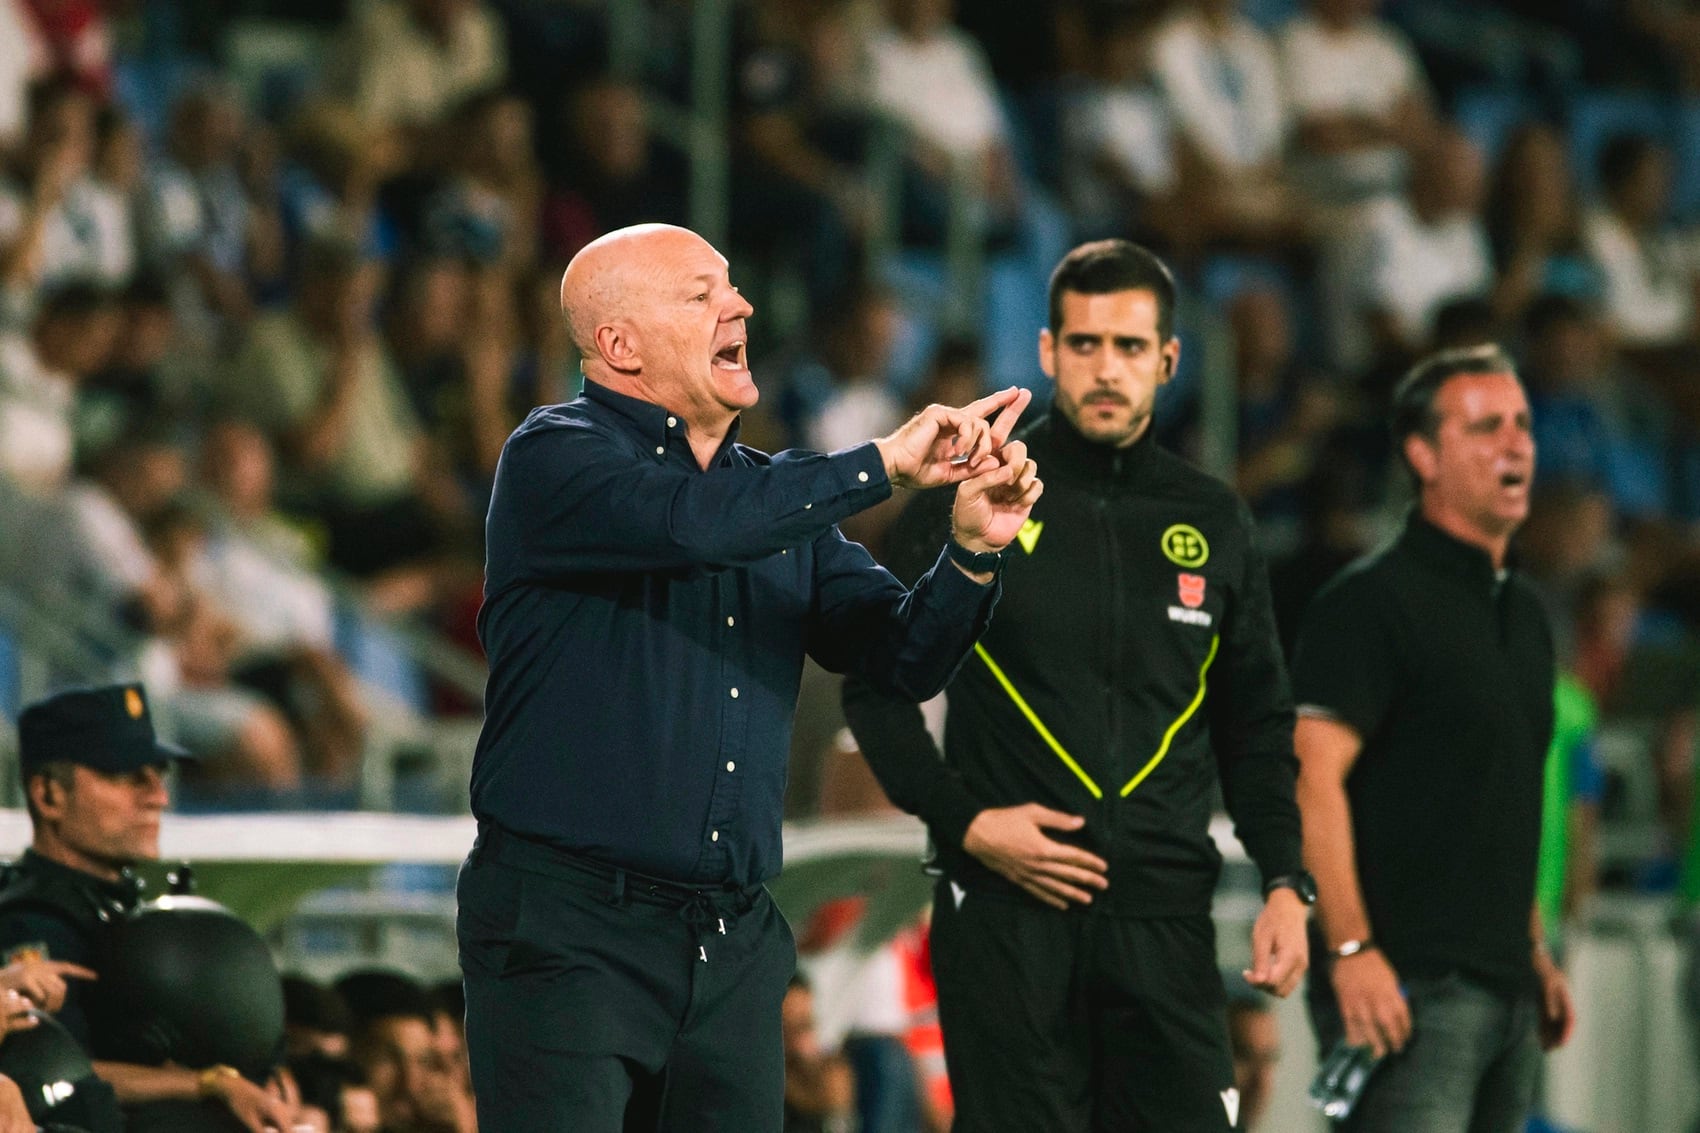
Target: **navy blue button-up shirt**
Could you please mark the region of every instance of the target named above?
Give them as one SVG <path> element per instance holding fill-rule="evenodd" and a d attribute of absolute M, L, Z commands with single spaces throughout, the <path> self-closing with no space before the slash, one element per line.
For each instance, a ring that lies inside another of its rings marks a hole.
<path fill-rule="evenodd" d="M 599 861 L 682 882 L 751 885 L 777 875 L 789 742 L 804 653 L 834 672 L 853 672 L 895 695 L 924 700 L 944 686 L 987 623 L 999 587 L 977 585 L 942 557 L 911 592 L 836 528 L 836 522 L 886 498 L 892 489 L 871 442 L 829 455 L 789 451 L 770 456 L 727 440 L 706 471 L 694 459 L 682 422 L 660 407 L 587 382 L 583 397 L 534 411 L 507 442 L 499 464 L 487 524 L 487 570 L 480 631 L 490 662 L 486 715 L 472 771 L 472 809 L 479 818 Z"/>

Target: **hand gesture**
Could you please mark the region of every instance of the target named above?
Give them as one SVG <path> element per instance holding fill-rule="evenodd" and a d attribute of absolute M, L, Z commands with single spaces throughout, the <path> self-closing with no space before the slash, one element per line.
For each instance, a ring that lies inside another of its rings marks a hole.
<path fill-rule="evenodd" d="M 1380 949 L 1370 948 L 1334 962 L 1331 977 L 1345 1027 L 1345 1038 L 1349 1045 L 1368 1047 L 1378 1057 L 1401 1050 L 1409 1039 L 1411 1031 L 1411 1015 L 1396 974 Z"/>
<path fill-rule="evenodd" d="M 1295 988 L 1308 966 L 1308 943 L 1306 932 L 1308 909 L 1292 890 L 1278 887 L 1270 895 L 1252 929 L 1252 967 L 1242 973 L 1249 984 L 1283 998 Z"/>
<path fill-rule="evenodd" d="M 10 1033 L 32 1029 L 39 1024 L 41 1015 L 24 996 L 15 990 L 8 988 L 0 996 L 0 1039 Z"/>
<path fill-rule="evenodd" d="M 87 968 L 67 962 L 33 957 L 13 962 L 0 970 L 0 992 L 15 992 L 43 1011 L 56 1014 L 63 1007 L 67 992 L 66 977 L 93 981 L 98 978 L 97 973 Z"/>
<path fill-rule="evenodd" d="M 1018 806 L 983 810 L 974 819 L 964 836 L 963 847 L 987 866 L 1044 903 L 1058 909 L 1066 909 L 1070 903 L 1090 904 L 1093 892 L 1107 889 L 1107 862 L 1088 851 L 1052 839 L 1044 833 L 1044 829 L 1077 830 L 1084 826 L 1084 819 L 1031 803 Z"/>
<path fill-rule="evenodd" d="M 970 550 L 1002 550 L 1019 532 L 1043 490 L 1035 462 L 1027 457 L 1024 443 L 1012 442 L 1000 449 L 995 466 L 959 484 L 952 514 L 953 537 Z"/>
<path fill-rule="evenodd" d="M 994 467 L 995 455 L 1007 439 L 1017 418 L 1031 401 L 1031 391 L 1011 387 L 958 409 L 940 405 L 930 405 L 886 437 L 876 440 L 893 486 L 925 488 L 958 483 Z M 994 420 L 985 419 L 996 412 Z"/>

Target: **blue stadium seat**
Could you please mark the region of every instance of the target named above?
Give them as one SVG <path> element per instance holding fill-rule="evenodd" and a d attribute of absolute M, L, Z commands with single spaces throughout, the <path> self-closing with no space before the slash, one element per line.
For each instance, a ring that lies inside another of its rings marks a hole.
<path fill-rule="evenodd" d="M 1612 138 L 1627 133 L 1644 134 L 1669 145 L 1675 141 L 1675 126 L 1669 100 L 1647 93 L 1594 90 L 1584 90 L 1571 99 L 1569 129 L 1570 155 L 1575 177 L 1585 197 L 1596 197 L 1598 193 L 1597 160 L 1602 149 Z"/>
<path fill-rule="evenodd" d="M 168 123 L 171 106 L 182 93 L 209 75 L 208 64 L 188 57 L 168 56 L 155 58 L 118 58 L 113 62 L 113 100 L 138 123 L 145 137 L 157 143 L 163 141 Z"/>
<path fill-rule="evenodd" d="M 1485 85 L 1465 88 L 1459 92 L 1454 101 L 1452 116 L 1456 124 L 1481 151 L 1490 165 L 1496 162 L 1504 143 L 1517 128 L 1536 116 L 1537 110 L 1526 91 L 1498 86 Z"/>
<path fill-rule="evenodd" d="M 1674 111 L 1674 179 L 1672 208 L 1676 217 L 1686 222 L 1691 222 L 1700 216 L 1700 97 L 1690 97 L 1682 101 Z"/>
<path fill-rule="evenodd" d="M 339 602 L 336 617 L 336 645 L 354 673 L 364 682 L 391 694 L 404 704 L 422 714 L 429 713 L 430 703 L 427 676 L 412 654 L 402 634 L 396 629 L 364 614 L 358 609 Z"/>
<path fill-rule="evenodd" d="M 15 720 L 21 711 L 21 694 L 19 646 L 6 625 L 0 623 L 0 717 Z"/>
<path fill-rule="evenodd" d="M 1271 34 L 1277 33 L 1283 24 L 1300 13 L 1302 6 L 1301 0 L 1241 0 L 1241 13 L 1248 19 Z"/>

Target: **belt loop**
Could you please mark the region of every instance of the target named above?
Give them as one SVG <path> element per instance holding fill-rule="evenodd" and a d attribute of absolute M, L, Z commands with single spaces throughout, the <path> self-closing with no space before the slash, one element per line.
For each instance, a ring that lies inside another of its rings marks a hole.
<path fill-rule="evenodd" d="M 626 871 L 622 869 L 615 869 L 614 872 L 612 888 L 609 903 L 615 906 L 621 906 L 625 900 L 627 876 Z"/>

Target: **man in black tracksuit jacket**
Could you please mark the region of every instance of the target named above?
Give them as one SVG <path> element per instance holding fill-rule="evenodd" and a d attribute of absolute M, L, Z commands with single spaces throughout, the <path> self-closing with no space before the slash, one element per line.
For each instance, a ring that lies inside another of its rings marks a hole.
<path fill-rule="evenodd" d="M 865 755 L 892 800 L 929 824 L 941 874 L 934 910 L 932 950 L 959 1131 L 1222 1131 L 1239 1124 L 1210 908 L 1221 859 L 1208 830 L 1218 780 L 1240 838 L 1264 875 L 1266 904 L 1254 930 L 1251 981 L 1285 996 L 1306 967 L 1304 921 L 1315 887 L 1302 869 L 1290 695 L 1272 617 L 1266 572 L 1247 509 L 1230 489 L 1152 443 L 1149 424 L 1156 389 L 1172 374 L 1180 346 L 1169 329 L 1174 283 L 1158 259 L 1127 241 L 1098 241 L 1070 252 L 1051 279 L 1051 327 L 1040 336 L 1041 365 L 1057 381 L 1053 409 L 1022 432 L 1047 490 L 1005 558 L 1000 611 L 949 688 L 943 762 L 916 706 L 899 703 L 854 680 L 845 684 L 845 712 Z M 888 563 L 900 577 L 919 573 L 949 522 L 949 498 L 919 496 L 893 529 Z"/>

